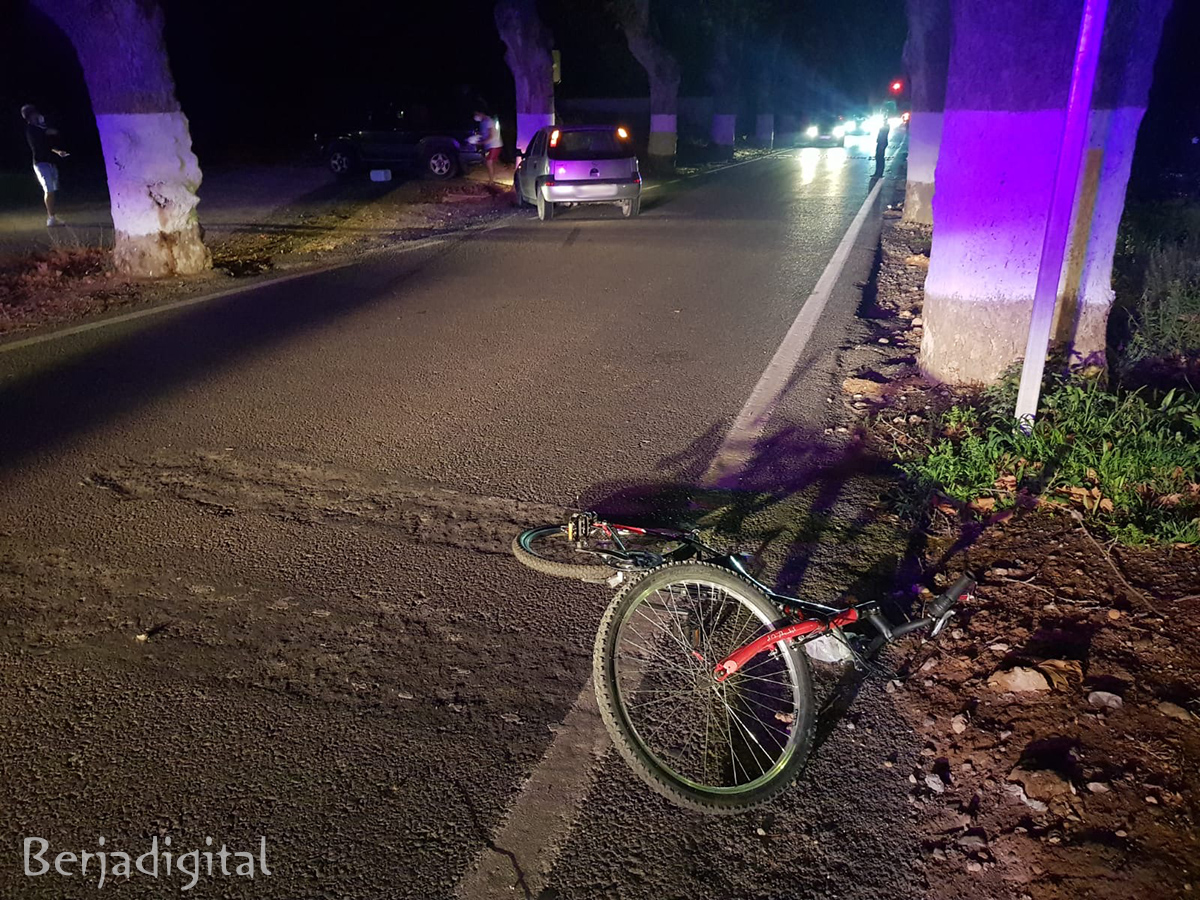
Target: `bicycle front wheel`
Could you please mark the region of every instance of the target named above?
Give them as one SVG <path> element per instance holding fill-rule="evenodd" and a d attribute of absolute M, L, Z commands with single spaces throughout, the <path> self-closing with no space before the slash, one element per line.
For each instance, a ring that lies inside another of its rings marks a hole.
<path fill-rule="evenodd" d="M 778 626 L 782 614 L 756 587 L 725 568 L 703 563 L 675 563 L 654 570 L 620 594 L 605 612 L 597 637 L 594 655 L 594 679 L 600 711 L 615 745 L 634 771 L 652 788 L 682 806 L 710 813 L 736 813 L 764 804 L 785 788 L 802 768 L 811 746 L 815 717 L 811 676 L 803 650 L 783 641 L 720 683 L 712 674 L 717 663 L 734 650 Z"/>

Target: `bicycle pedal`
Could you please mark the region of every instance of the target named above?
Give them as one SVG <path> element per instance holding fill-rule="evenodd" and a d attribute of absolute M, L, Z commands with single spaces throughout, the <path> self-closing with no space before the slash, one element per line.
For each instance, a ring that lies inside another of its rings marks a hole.
<path fill-rule="evenodd" d="M 618 571 L 604 581 L 608 587 L 615 589 L 623 583 L 625 576 L 623 572 Z"/>

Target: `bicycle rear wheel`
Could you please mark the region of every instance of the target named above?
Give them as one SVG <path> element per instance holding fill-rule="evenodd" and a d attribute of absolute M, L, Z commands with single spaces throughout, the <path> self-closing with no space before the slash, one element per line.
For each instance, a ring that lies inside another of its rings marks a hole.
<path fill-rule="evenodd" d="M 774 628 L 782 618 L 780 611 L 755 587 L 727 569 L 704 563 L 675 563 L 654 570 L 622 592 L 605 612 L 597 637 L 594 654 L 594 680 L 601 715 L 619 751 L 633 769 L 650 787 L 682 806 L 710 813 L 736 813 L 764 804 L 785 788 L 801 769 L 811 747 L 815 717 L 811 676 L 803 649 L 783 642 L 750 662 L 724 682 L 717 682 L 712 670 L 727 654 Z"/>
<path fill-rule="evenodd" d="M 594 527 L 581 543 L 569 536 L 564 526 L 546 526 L 526 530 L 514 539 L 511 551 L 525 565 L 544 574 L 592 582 L 604 582 L 619 572 L 642 573 L 662 565 L 666 556 L 690 552 L 683 541 L 651 532 L 645 532 L 621 526 L 604 523 L 607 533 L 600 527 Z"/>
<path fill-rule="evenodd" d="M 524 531 L 513 540 L 512 551 L 518 560 L 530 568 L 549 575 L 592 582 L 604 582 L 616 574 L 616 569 L 607 565 L 581 560 L 599 560 L 598 556 L 583 553 L 578 549 L 575 541 L 568 538 L 563 526 L 545 526 Z"/>

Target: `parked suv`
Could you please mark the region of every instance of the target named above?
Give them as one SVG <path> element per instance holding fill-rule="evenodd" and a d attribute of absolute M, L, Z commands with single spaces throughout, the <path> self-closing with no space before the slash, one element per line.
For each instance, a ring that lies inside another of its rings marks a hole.
<path fill-rule="evenodd" d="M 640 208 L 641 179 L 638 164 L 628 132 L 622 127 L 600 126 L 549 126 L 537 132 L 524 152 L 518 152 L 520 160 L 513 180 L 519 206 L 537 205 L 539 219 L 552 219 L 556 204 L 616 203 L 626 218 L 638 215 Z"/>
<path fill-rule="evenodd" d="M 483 158 L 480 148 L 467 140 L 476 132 L 470 113 L 448 112 L 446 106 L 437 114 L 426 104 L 383 103 L 368 110 L 349 128 L 315 135 L 321 157 L 335 175 L 344 176 L 369 168 L 407 168 L 417 170 L 435 178 L 446 179 L 466 172 L 470 166 L 480 163 Z"/>

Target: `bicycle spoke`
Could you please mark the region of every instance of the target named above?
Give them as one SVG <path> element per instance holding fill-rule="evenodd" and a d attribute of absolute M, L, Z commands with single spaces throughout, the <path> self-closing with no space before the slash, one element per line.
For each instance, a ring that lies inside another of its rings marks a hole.
<path fill-rule="evenodd" d="M 778 775 L 778 768 L 793 754 L 801 734 L 794 729 L 800 701 L 794 666 L 784 654 L 764 653 L 724 682 L 715 681 L 714 665 L 773 627 L 775 618 L 764 604 L 756 606 L 725 585 L 690 578 L 650 589 L 630 607 L 618 629 L 612 654 L 621 706 L 633 739 L 671 776 L 710 790 L 739 792 Z"/>

